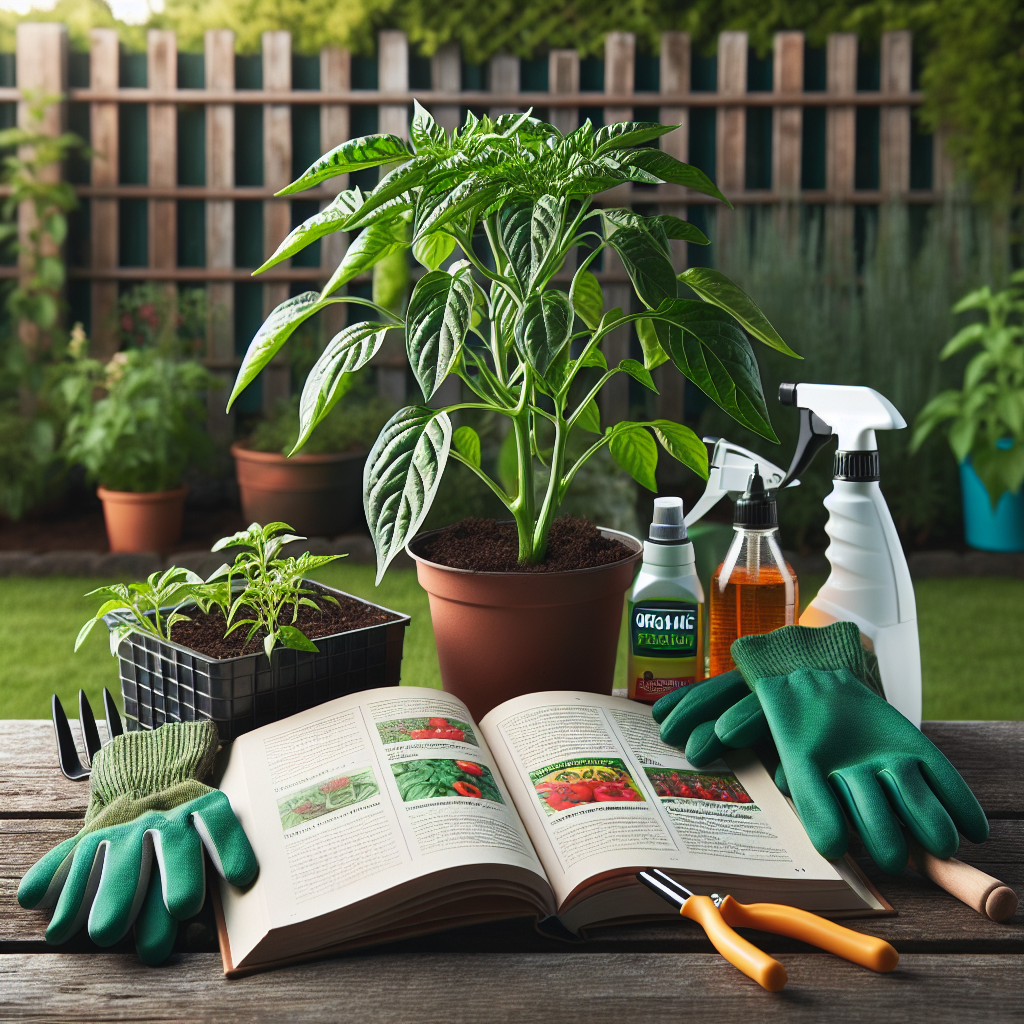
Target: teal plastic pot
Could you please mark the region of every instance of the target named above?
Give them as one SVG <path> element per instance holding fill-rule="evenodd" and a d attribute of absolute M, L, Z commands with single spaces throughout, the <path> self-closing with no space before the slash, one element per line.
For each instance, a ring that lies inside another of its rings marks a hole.
<path fill-rule="evenodd" d="M 1002 494 L 994 510 L 985 487 L 968 457 L 960 466 L 963 511 L 966 543 L 971 547 L 982 550 L 998 552 L 1024 552 L 1024 488 L 1012 493 L 1007 491 Z"/>

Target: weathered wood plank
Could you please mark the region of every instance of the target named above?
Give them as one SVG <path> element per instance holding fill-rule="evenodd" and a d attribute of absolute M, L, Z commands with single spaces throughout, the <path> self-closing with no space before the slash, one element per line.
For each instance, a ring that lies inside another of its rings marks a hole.
<path fill-rule="evenodd" d="M 326 93 L 346 92 L 351 86 L 351 55 L 349 51 L 334 47 L 326 47 L 321 52 L 321 90 Z M 321 149 L 325 153 L 351 138 L 351 125 L 350 108 L 346 105 L 323 104 L 321 108 Z M 348 233 L 335 231 L 321 240 L 321 266 L 332 273 L 344 257 L 348 243 Z M 322 313 L 326 337 L 334 337 L 346 324 L 346 313 L 344 304 L 333 304 Z M 332 189 L 340 192 L 348 187 L 348 175 L 344 174 L 328 180 Z M 325 200 L 320 209 L 328 205 Z"/>
<path fill-rule="evenodd" d="M 519 58 L 512 54 L 506 53 L 498 53 L 491 57 L 489 63 L 489 91 L 506 95 L 518 93 L 520 89 L 520 69 Z M 516 107 L 502 106 L 489 107 L 489 115 L 493 118 L 515 111 Z"/>
<path fill-rule="evenodd" d="M 432 89 L 457 95 L 461 88 L 461 48 L 457 42 L 450 42 L 439 48 L 431 58 Z M 461 118 L 461 109 L 458 103 L 434 104 L 431 111 L 435 121 L 449 132 L 460 126 Z"/>
<path fill-rule="evenodd" d="M 90 125 L 91 145 L 94 155 L 91 161 L 91 183 L 97 186 L 118 185 L 119 148 L 118 107 L 116 103 L 91 103 L 90 108 Z M 93 198 L 90 203 L 90 264 L 95 269 L 114 269 L 118 262 L 118 200 Z M 92 281 L 91 286 L 92 352 L 99 358 L 109 358 L 118 348 L 117 332 L 112 328 L 117 301 L 117 281 Z M 116 29 L 92 29 L 90 33 L 90 86 L 95 89 L 117 89 L 119 75 L 119 43 Z"/>
<path fill-rule="evenodd" d="M 219 957 L 212 953 L 177 957 L 157 974 L 130 956 L 9 955 L 0 958 L 0 989 L 4 990 L 6 1019 L 58 1019 L 64 1021 L 251 1021 L 321 1022 L 327 1019 L 360 1021 L 364 1024 L 402 1019 L 451 1024 L 484 1020 L 678 1022 L 680 1015 L 721 1021 L 848 1022 L 927 1019 L 932 1024 L 970 1020 L 997 1022 L 1020 1020 L 1020 956 L 906 956 L 893 974 L 878 975 L 828 955 L 784 955 L 790 982 L 784 991 L 770 996 L 718 955 L 625 954 L 600 956 L 568 953 L 537 955 L 442 955 L 348 957 L 230 981 L 220 975 Z"/>
<path fill-rule="evenodd" d="M 579 92 L 580 70 L 580 54 L 574 49 L 553 49 L 549 52 L 548 73 L 549 92 L 554 95 Z M 579 112 L 577 107 L 551 108 L 549 115 L 550 122 L 564 134 L 569 134 L 578 127 Z"/>
<path fill-rule="evenodd" d="M 634 89 L 634 76 L 636 43 L 635 34 L 627 32 L 610 32 L 605 39 L 605 97 L 613 103 L 604 107 L 605 125 L 633 120 L 632 104 Z"/>
<path fill-rule="evenodd" d="M 155 187 L 174 187 L 177 183 L 177 110 L 175 104 L 163 103 L 148 104 L 148 183 Z M 148 262 L 151 267 L 166 269 L 177 267 L 176 201 L 172 199 L 152 199 L 148 205 L 149 230 L 148 235 Z M 147 34 L 147 67 L 149 88 L 164 90 L 172 90 L 177 88 L 177 52 L 175 31 L 151 30 Z"/>
<path fill-rule="evenodd" d="M 991 819 L 1024 819 L 1024 798 L 1020 781 L 1024 762 L 1024 722 L 948 722 L 930 721 L 923 723 L 923 731 L 946 755 L 963 775 Z M 59 772 L 51 723 L 45 720 L 0 720 L 0 816 L 77 817 L 83 814 L 87 801 L 86 786 L 69 784 Z"/>
<path fill-rule="evenodd" d="M 898 912 L 896 917 L 850 921 L 853 928 L 883 937 L 903 952 L 1024 952 L 1024 906 L 1007 924 L 992 923 L 909 869 L 896 879 L 881 873 L 864 855 L 856 838 L 850 844 L 865 871 Z M 16 889 L 25 872 L 48 850 L 76 832 L 78 820 L 0 819 L 0 952 L 14 949 L 42 951 L 48 913 L 22 910 L 16 903 Z M 711 947 L 700 928 L 685 919 L 593 929 L 587 948 L 595 951 L 710 952 Z M 558 943 L 542 937 L 530 926 L 503 922 L 392 944 L 388 949 L 417 952 L 441 948 L 454 952 L 537 951 L 562 948 Z M 1020 892 L 1024 892 L 1024 823 L 1017 821 L 995 821 L 991 840 L 976 847 L 965 842 L 958 856 Z M 783 952 L 807 951 L 802 944 L 774 936 L 758 934 L 756 942 L 767 950 Z M 89 942 L 82 942 L 81 949 L 89 950 Z M 211 935 L 209 949 L 215 948 Z"/>
<path fill-rule="evenodd" d="M 794 105 L 779 106 L 774 113 L 772 159 L 772 189 L 783 197 L 797 199 L 801 189 L 802 107 Z M 804 69 L 804 34 L 800 32 L 781 32 L 776 34 L 774 42 L 774 92 L 781 98 L 794 98 L 802 93 Z"/>
<path fill-rule="evenodd" d="M 291 106 L 286 103 L 271 103 L 263 106 L 264 134 L 264 184 L 278 191 L 291 181 L 292 159 Z M 268 94 L 291 91 L 291 33 L 286 31 L 267 31 L 262 34 L 263 87 Z M 281 351 L 263 372 L 262 403 L 264 415 L 272 415 L 281 400 L 287 398 L 290 390 L 290 369 L 286 353 Z M 264 257 L 269 258 L 291 229 L 291 202 L 287 199 L 266 201 L 264 205 Z M 289 296 L 288 282 L 273 282 L 263 285 L 263 312 L 265 317 Z M 288 259 L 281 266 L 291 266 Z"/>
<path fill-rule="evenodd" d="M 828 107 L 826 118 L 826 187 L 840 202 L 827 210 L 827 242 L 831 250 L 831 256 L 837 267 L 849 260 L 852 247 L 854 216 L 853 208 L 841 200 L 853 193 L 855 160 L 855 108 L 851 106 Z M 827 38 L 827 92 L 839 95 L 851 95 L 856 91 L 857 37 L 854 33 L 834 33 Z"/>
<path fill-rule="evenodd" d="M 880 189 L 887 198 L 897 199 L 909 192 L 911 115 L 909 106 L 884 106 L 880 110 L 879 163 Z M 911 31 L 891 31 L 882 33 L 880 81 L 881 93 L 889 95 L 909 95 L 911 86 L 912 36 Z"/>

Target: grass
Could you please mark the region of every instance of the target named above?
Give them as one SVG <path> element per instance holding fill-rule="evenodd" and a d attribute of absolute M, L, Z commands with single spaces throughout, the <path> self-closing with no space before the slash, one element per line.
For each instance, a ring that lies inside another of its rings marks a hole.
<path fill-rule="evenodd" d="M 1020 627 L 1020 610 L 1024 605 L 1024 581 L 1000 578 L 927 579 L 916 584 L 924 687 L 924 717 L 935 719 L 1024 719 L 1024 632 Z M 74 637 L 97 603 L 81 595 L 107 581 L 78 578 L 11 578 L 0 580 L 0 718 L 47 718 L 51 693 L 56 692 L 69 712 L 76 706 L 78 688 L 85 689 L 95 709 L 101 708 L 100 691 L 106 685 L 118 697 L 118 674 L 104 635 L 97 629 L 77 655 L 73 653 Z M 405 641 L 402 684 L 441 687 L 427 599 L 412 570 L 390 571 L 379 588 L 373 588 L 373 567 L 341 564 L 323 569 L 317 577 L 326 583 L 413 616 Z M 805 577 L 800 581 L 803 604 L 812 597 L 824 578 Z M 616 679 L 624 679 L 625 639 L 622 631 Z"/>

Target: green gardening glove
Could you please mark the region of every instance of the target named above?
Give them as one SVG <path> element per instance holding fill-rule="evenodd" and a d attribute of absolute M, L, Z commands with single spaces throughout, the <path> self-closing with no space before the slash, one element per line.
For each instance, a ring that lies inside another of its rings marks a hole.
<path fill-rule="evenodd" d="M 246 885 L 258 872 L 254 853 L 224 794 L 198 781 L 210 772 L 217 747 L 216 727 L 209 721 L 166 725 L 155 731 L 127 733 L 101 749 L 94 758 L 85 828 L 49 852 L 32 867 L 20 884 L 17 897 L 23 908 L 56 907 L 46 934 L 48 942 L 63 943 L 87 924 L 90 937 L 102 947 L 117 943 L 136 923 L 136 944 L 141 960 L 151 964 L 162 962 L 172 949 L 179 921 L 198 913 L 205 898 L 204 846 L 220 874 L 235 885 Z"/>
<path fill-rule="evenodd" d="M 796 809 L 816 849 L 830 860 L 844 854 L 847 844 L 846 812 L 876 864 L 895 875 L 907 865 L 908 853 L 900 821 L 924 847 L 940 858 L 952 855 L 958 847 L 957 828 L 974 843 L 988 837 L 988 822 L 974 795 L 944 755 L 917 729 L 875 692 L 856 624 L 839 622 L 823 628 L 788 626 L 765 635 L 743 637 L 732 645 L 732 656 L 748 690 L 745 694 L 733 672 L 708 681 L 706 694 L 684 695 L 662 718 L 662 736 L 675 743 L 687 729 L 686 754 L 691 763 L 701 767 L 729 748 L 750 746 L 770 732 L 781 760 L 777 778 L 791 793 Z"/>

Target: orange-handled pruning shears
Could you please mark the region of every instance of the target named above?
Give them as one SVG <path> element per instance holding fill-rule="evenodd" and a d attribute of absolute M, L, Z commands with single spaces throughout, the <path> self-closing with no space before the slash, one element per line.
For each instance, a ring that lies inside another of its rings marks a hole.
<path fill-rule="evenodd" d="M 700 924 L 717 950 L 738 969 L 769 991 L 779 991 L 786 985 L 787 973 L 783 965 L 736 933 L 733 927 L 748 927 L 799 939 L 878 972 L 891 972 L 898 964 L 898 953 L 889 943 L 879 938 L 859 933 L 801 909 L 774 903 L 743 904 L 730 897 L 695 895 L 666 873 L 653 868 L 638 873 L 637 878 L 663 898 L 679 908 L 681 914 Z"/>

